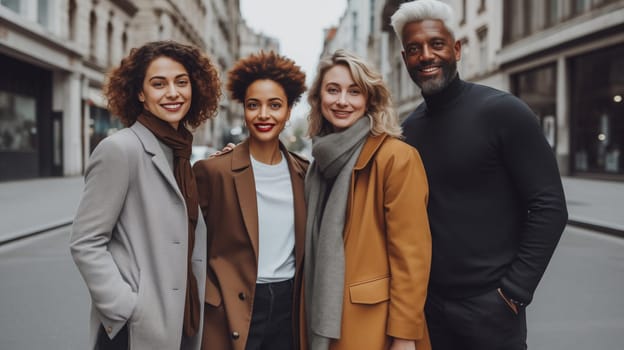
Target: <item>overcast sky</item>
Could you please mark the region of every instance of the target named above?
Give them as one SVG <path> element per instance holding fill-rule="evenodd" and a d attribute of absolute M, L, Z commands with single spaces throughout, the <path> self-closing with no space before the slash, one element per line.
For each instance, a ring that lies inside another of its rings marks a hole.
<path fill-rule="evenodd" d="M 280 43 L 280 53 L 292 59 L 304 69 L 309 83 L 313 77 L 318 59 L 322 49 L 324 29 L 337 25 L 346 8 L 346 0 L 240 0 L 241 12 L 248 26 L 258 32 L 278 39 Z M 307 104 L 302 100 L 293 112 L 292 117 L 298 117 L 301 112 L 307 110 Z"/>

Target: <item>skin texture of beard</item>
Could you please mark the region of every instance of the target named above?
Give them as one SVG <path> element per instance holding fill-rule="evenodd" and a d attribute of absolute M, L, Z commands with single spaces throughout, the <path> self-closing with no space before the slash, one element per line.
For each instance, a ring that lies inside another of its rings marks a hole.
<path fill-rule="evenodd" d="M 411 78 L 421 89 L 422 95 L 432 95 L 438 93 L 448 86 L 455 76 L 457 72 L 457 63 L 454 61 L 442 61 L 441 64 L 442 73 L 439 77 L 427 79 L 421 79 L 419 76 L 419 69 L 430 65 L 434 62 L 425 62 L 409 70 L 409 74 Z"/>

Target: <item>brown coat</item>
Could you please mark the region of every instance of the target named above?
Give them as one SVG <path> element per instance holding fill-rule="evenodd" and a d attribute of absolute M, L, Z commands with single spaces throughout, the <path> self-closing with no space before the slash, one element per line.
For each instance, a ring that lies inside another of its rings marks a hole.
<path fill-rule="evenodd" d="M 428 186 L 424 169 L 420 157 L 415 149 L 401 141 L 386 135 L 381 135 L 368 138 L 354 167 L 344 232 L 345 280 L 341 334 L 340 340 L 331 342 L 330 350 L 346 350 L 363 349 L 380 350 L 389 348 L 391 337 L 417 340 L 417 350 L 431 350 L 424 314 L 424 308 L 430 268 L 431 252 L 431 240 L 426 208 L 428 197 Z M 301 326 L 305 318 L 302 311 L 301 316 Z M 301 343 L 305 343 L 304 335 Z M 308 347 L 302 344 L 303 349 Z"/>
<path fill-rule="evenodd" d="M 208 248 L 208 263 L 205 299 L 205 311 L 202 350 L 243 350 L 247 341 L 251 318 L 257 274 L 258 244 L 258 213 L 254 179 L 247 140 L 226 154 L 197 162 L 193 167 L 197 181 L 200 205 L 207 224 Z M 290 153 L 280 143 L 280 147 L 285 155 L 291 177 L 294 202 L 295 238 L 295 264 L 296 264 L 294 305 L 298 305 L 300 292 L 305 229 L 305 213 L 304 180 L 308 162 Z M 293 331 L 297 329 L 298 311 L 293 316 Z"/>

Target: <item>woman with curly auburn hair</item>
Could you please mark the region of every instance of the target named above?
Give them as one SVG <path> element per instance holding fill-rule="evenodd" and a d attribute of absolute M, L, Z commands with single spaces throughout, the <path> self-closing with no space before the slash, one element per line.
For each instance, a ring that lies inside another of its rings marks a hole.
<path fill-rule="evenodd" d="M 312 154 L 314 158 L 305 180 L 307 207 L 304 277 L 301 348 L 314 350 L 389 349 L 431 350 L 423 311 L 429 276 L 431 253 L 431 241 L 427 213 L 428 184 L 423 165 L 417 151 L 400 140 L 401 130 L 390 99 L 390 93 L 380 75 L 362 59 L 344 50 L 337 50 L 334 54 L 321 60 L 308 97 L 311 108 L 309 116 L 309 133 L 313 138 Z"/>
<path fill-rule="evenodd" d="M 227 88 L 233 99 L 242 104 L 249 137 L 230 152 L 195 163 L 193 168 L 198 184 L 200 206 L 208 226 L 208 262 L 205 299 L 203 349 L 268 350 L 293 350 L 297 341 L 298 299 L 301 283 L 305 219 L 304 180 L 308 162 L 286 149 L 279 139 L 294 106 L 305 90 L 305 75 L 294 61 L 273 52 L 260 52 L 239 60 L 229 72 Z"/>
<path fill-rule="evenodd" d="M 128 127 L 102 140 L 92 153 L 85 175 L 85 187 L 72 229 L 70 245 L 74 260 L 88 288 L 92 302 L 91 325 L 91 349 L 183 349 L 196 350 L 200 348 L 206 271 L 206 226 L 199 210 L 197 188 L 189 161 L 193 136 L 187 128 L 195 128 L 216 114 L 221 94 L 218 73 L 211 60 L 195 47 L 171 41 L 156 41 L 133 49 L 110 74 L 104 90 L 110 111 Z"/>

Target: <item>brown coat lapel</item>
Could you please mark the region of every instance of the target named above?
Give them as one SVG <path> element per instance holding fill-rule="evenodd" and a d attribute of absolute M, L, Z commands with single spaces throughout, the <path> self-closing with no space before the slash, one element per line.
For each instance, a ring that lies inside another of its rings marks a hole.
<path fill-rule="evenodd" d="M 238 201 L 247 232 L 253 248 L 256 262 L 258 258 L 259 235 L 258 230 L 258 213 L 256 197 L 255 183 L 249 153 L 249 142 L 245 141 L 233 150 L 232 159 L 232 170 L 235 188 L 238 197 Z"/>

